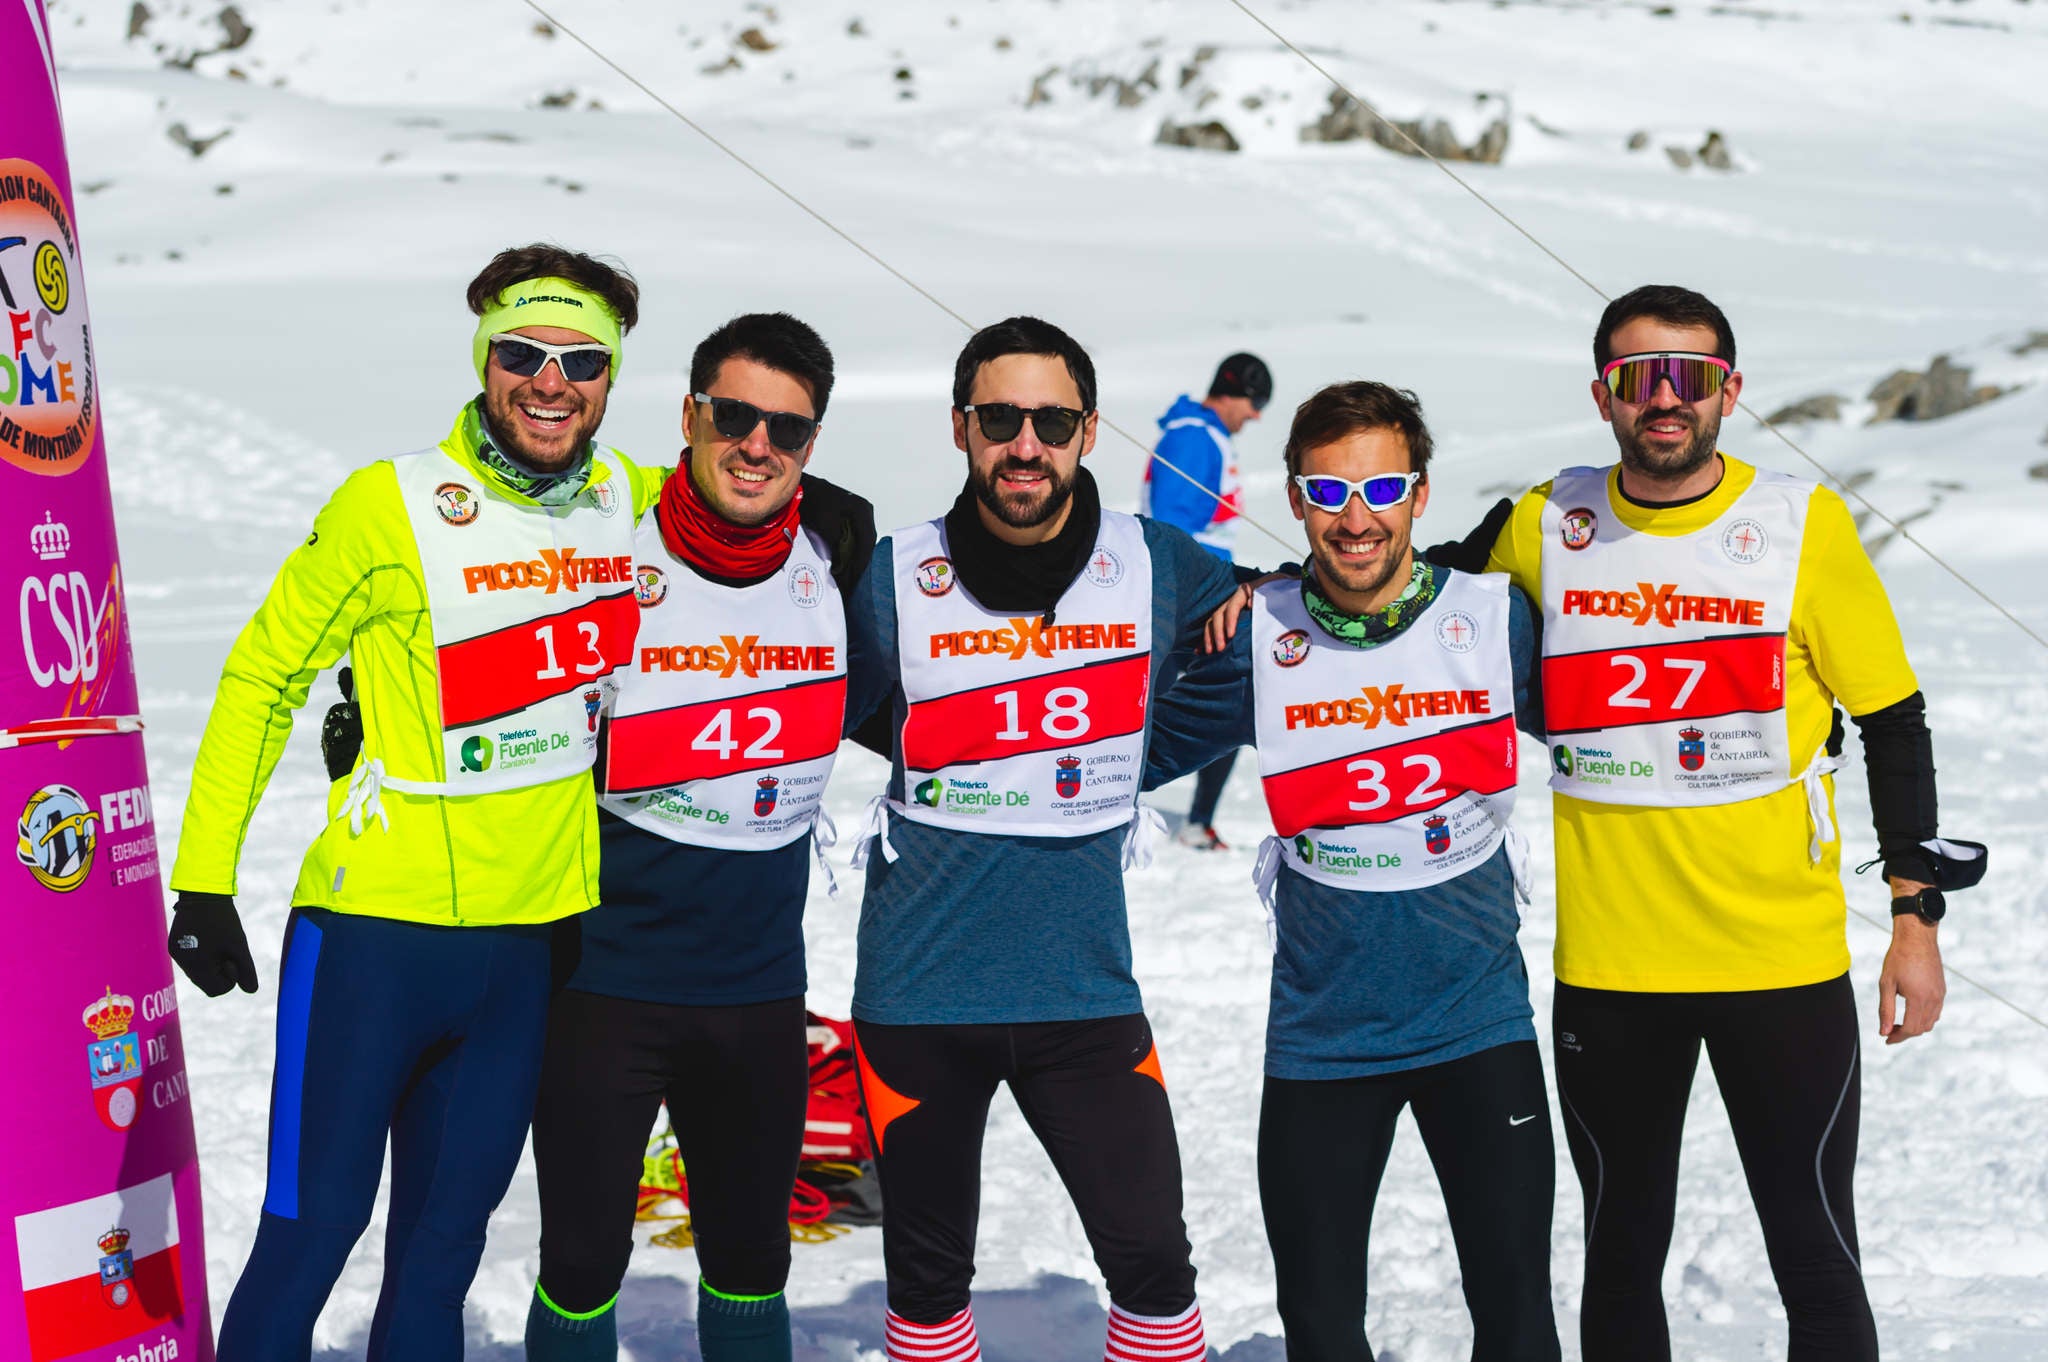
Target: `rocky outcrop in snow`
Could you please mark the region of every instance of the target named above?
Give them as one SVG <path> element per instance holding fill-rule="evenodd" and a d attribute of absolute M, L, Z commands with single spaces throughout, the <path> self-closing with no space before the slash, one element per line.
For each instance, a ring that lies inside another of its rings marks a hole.
<path fill-rule="evenodd" d="M 1866 424 L 1895 420 L 1922 421 L 1938 419 L 1991 400 L 2010 390 L 1993 385 L 1970 385 L 1971 369 L 1952 364 L 1946 355 L 1936 356 L 1925 373 L 1900 368 L 1883 378 L 1867 395 L 1875 407 Z"/>
<path fill-rule="evenodd" d="M 1440 160 L 1497 164 L 1503 159 L 1509 144 L 1508 114 L 1504 111 L 1484 128 L 1477 139 L 1469 145 L 1460 142 L 1449 122 L 1441 118 L 1389 119 L 1375 113 L 1343 91 L 1331 93 L 1329 110 L 1314 123 L 1301 128 L 1302 142 L 1339 142 L 1365 139 L 1400 154 L 1415 156 L 1427 154 Z"/>

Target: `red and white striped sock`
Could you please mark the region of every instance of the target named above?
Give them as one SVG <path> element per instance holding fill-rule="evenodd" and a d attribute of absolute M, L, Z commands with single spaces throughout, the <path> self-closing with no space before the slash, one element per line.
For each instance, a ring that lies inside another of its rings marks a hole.
<path fill-rule="evenodd" d="M 912 1323 L 890 1310 L 886 1316 L 887 1339 L 886 1354 L 887 1362 L 980 1362 L 981 1354 L 970 1305 L 941 1323 L 928 1325 Z"/>
<path fill-rule="evenodd" d="M 1105 1362 L 1203 1362 L 1207 1349 L 1199 1305 L 1193 1304 L 1179 1314 L 1166 1317 L 1136 1315 L 1112 1304 L 1109 1314 Z"/>

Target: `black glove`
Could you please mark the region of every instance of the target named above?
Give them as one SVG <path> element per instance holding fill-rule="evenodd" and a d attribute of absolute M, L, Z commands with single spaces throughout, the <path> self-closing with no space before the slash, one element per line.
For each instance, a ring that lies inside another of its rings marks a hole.
<path fill-rule="evenodd" d="M 168 942 L 169 954 L 188 979 L 210 997 L 219 997 L 237 984 L 247 993 L 257 992 L 257 972 L 232 898 L 224 894 L 180 891 L 174 907 Z"/>
<path fill-rule="evenodd" d="M 341 779 L 351 774 L 362 746 L 363 734 L 359 708 L 355 702 L 351 668 L 343 667 L 337 675 L 337 684 L 343 696 L 343 703 L 329 707 L 322 725 L 320 743 L 324 762 L 330 781 Z"/>
<path fill-rule="evenodd" d="M 1504 497 L 1490 509 L 1477 527 L 1462 540 L 1433 545 L 1424 550 L 1423 556 L 1430 563 L 1473 574 L 1484 573 L 1492 548 L 1513 512 L 1514 502 Z"/>
<path fill-rule="evenodd" d="M 832 575 L 843 593 L 850 593 L 865 571 L 877 541 L 877 533 L 873 505 L 864 498 L 833 483 L 807 474 L 801 480 L 803 498 L 799 506 L 800 524 L 823 540 L 830 554 Z"/>

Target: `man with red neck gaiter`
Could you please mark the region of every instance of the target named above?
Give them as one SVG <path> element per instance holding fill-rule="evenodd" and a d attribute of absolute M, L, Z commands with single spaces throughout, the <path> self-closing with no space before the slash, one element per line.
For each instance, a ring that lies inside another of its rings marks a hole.
<path fill-rule="evenodd" d="M 682 420 L 688 448 L 634 537 L 638 648 L 612 703 L 597 769 L 602 855 L 599 905 L 582 922 L 580 956 L 553 1006 L 533 1133 L 542 1213 L 540 1273 L 525 1335 L 530 1362 L 609 1362 L 617 1356 L 616 1298 L 628 1261 L 646 1136 L 665 1100 L 690 1180 L 690 1208 L 701 1276 L 696 1315 L 704 1362 L 790 1362 L 792 1348 L 783 1288 L 790 1264 L 788 1205 L 800 1154 L 808 1092 L 802 922 L 812 846 L 832 841 L 821 798 L 843 730 L 848 639 L 841 595 L 860 577 L 875 543 L 872 509 L 865 500 L 805 474 L 832 383 L 832 355 L 810 326 L 781 313 L 736 317 L 695 350 Z"/>
<path fill-rule="evenodd" d="M 757 523 L 735 523 L 710 504 L 697 484 L 698 473 L 692 470 L 691 449 L 685 448 L 674 476 L 666 482 L 656 509 L 656 521 L 663 545 L 701 574 L 724 585 L 755 581 L 782 568 L 798 533 L 803 490 L 800 483 L 784 505 Z M 715 486 L 722 475 L 714 461 L 707 460 L 705 475 Z M 800 477 L 803 464 L 795 464 Z"/>

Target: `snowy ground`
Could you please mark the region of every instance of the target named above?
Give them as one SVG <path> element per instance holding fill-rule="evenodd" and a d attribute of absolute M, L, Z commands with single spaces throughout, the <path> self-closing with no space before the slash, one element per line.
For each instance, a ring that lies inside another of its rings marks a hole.
<path fill-rule="evenodd" d="M 247 43 L 170 67 L 227 39 L 215 5 L 166 0 L 138 38 L 106 0 L 53 0 L 154 776 L 169 855 L 214 677 L 228 643 L 324 494 L 352 465 L 439 438 L 471 384 L 461 286 L 494 248 L 542 236 L 622 256 L 647 288 L 606 437 L 650 459 L 672 452 L 689 347 L 732 312 L 786 306 L 822 329 L 843 366 L 817 467 L 873 496 L 887 525 L 938 512 L 958 484 L 942 406 L 959 327 L 752 179 L 514 0 L 243 2 Z M 1281 529 L 1281 414 L 1324 381 L 1370 375 L 1416 388 L 1440 437 L 1430 526 L 1460 533 L 1487 499 L 1569 464 L 1612 457 L 1586 394 L 1594 298 L 1428 165 L 1366 144 L 1300 145 L 1295 132 L 1329 107 L 1321 79 L 1227 3 L 898 0 L 888 6 L 560 0 L 559 16 L 845 228 L 971 318 L 1040 312 L 1092 346 L 1108 415 L 1135 432 L 1230 349 L 1258 350 L 1279 376 L 1274 419 L 1243 438 L 1253 515 Z M 1610 292 L 1664 278 L 1704 288 L 1732 313 L 1756 411 L 1827 391 L 1858 399 L 1884 374 L 1946 352 L 2016 393 L 1937 423 L 1864 427 L 1865 406 L 1792 433 L 1965 572 L 2048 632 L 2048 469 L 2048 348 L 2011 354 L 2048 316 L 2048 11 L 2022 0 L 1673 4 L 1271 3 L 1254 6 L 1395 117 L 1443 117 L 1465 141 L 1505 109 L 1512 139 L 1504 162 L 1464 173 Z M 1867 1275 L 1891 1356 L 2039 1357 L 2048 1333 L 2048 1035 L 1957 978 L 1934 1038 L 1867 1052 L 1860 1205 Z M 1136 955 L 1181 1121 L 1192 1233 L 1212 1342 L 1236 1362 L 1280 1357 L 1253 1167 L 1266 955 L 1246 850 L 1213 859 L 1175 853 L 1130 881 Z M 1903 542 L 1879 553 L 1933 710 L 1948 830 L 1994 844 L 1994 870 L 1942 933 L 1949 962 L 2039 1014 L 2048 1014 L 2048 688 L 2037 647 Z M 245 1256 L 260 1199 L 276 948 L 299 852 L 322 814 L 317 755 L 305 724 L 251 830 L 240 889 L 266 986 L 255 998 L 183 997 L 218 1310 Z M 978 1304 L 990 1359 L 1090 1356 L 1102 1305 L 1075 1218 L 1014 1109 L 1001 1103 L 988 1139 Z M 1782 1358 L 1783 1326 L 1733 1149 L 1702 1065 L 1665 1288 L 1682 1357 Z M 1410 1131 L 1395 1150 L 1374 1228 L 1372 1335 L 1384 1359 L 1456 1359 L 1468 1350 L 1454 1255 L 1427 1163 Z M 880 1344 L 878 1232 L 798 1251 L 791 1295 L 814 1356 L 846 1359 Z M 477 1352 L 513 1356 L 534 1269 L 537 1223 L 529 1164 L 500 1212 L 470 1307 Z M 621 1306 L 637 1357 L 690 1357 L 690 1253 L 643 1248 Z M 814 1007 L 845 1013 L 856 907 L 815 896 L 809 919 Z M 382 1263 L 373 1230 L 322 1319 L 321 1346 L 358 1357 Z M 1553 1279 L 1567 1357 L 1573 1357 L 1582 1214 L 1561 1138 Z M 1524 929 L 1541 1028 L 1547 1028 L 1553 912 L 1542 892 Z M 1160 123 L 1219 119 L 1245 149 L 1237 155 L 1152 145 Z M 1092 460 L 1113 505 L 1134 501 L 1141 460 L 1110 437 Z M 831 794 L 842 827 L 879 783 L 879 763 L 849 752 Z M 1247 849 L 1263 815 L 1243 767 L 1219 821 Z M 1856 987 L 1872 1014 L 1882 934 L 1852 920 Z M 1811 471 L 1743 418 L 1723 443 L 1772 467 Z M 1710 129 L 1726 138 L 1734 170 L 1680 169 L 1662 148 L 1698 149 Z M 1841 785 L 1852 861 L 1872 844 L 1859 777 Z M 1548 812 L 1532 767 L 1523 816 L 1542 857 Z M 1882 918 L 1883 888 L 1863 879 L 1851 901 Z M 1248 557 L 1281 556 L 1247 530 Z"/>

